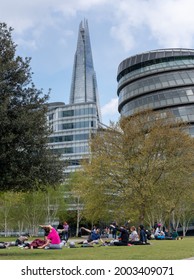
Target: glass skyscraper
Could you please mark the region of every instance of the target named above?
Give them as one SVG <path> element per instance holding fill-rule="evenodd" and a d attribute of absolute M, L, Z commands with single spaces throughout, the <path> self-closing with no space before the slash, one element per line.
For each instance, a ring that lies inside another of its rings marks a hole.
<path fill-rule="evenodd" d="M 89 158 L 89 140 L 92 134 L 96 133 L 101 121 L 101 117 L 97 85 L 96 76 L 94 69 L 88 25 L 86 20 L 80 23 L 78 34 L 77 48 L 75 54 L 72 78 L 70 97 L 70 103 L 67 105 L 62 102 L 49 103 L 49 108 L 47 118 L 48 118 L 48 122 L 52 130 L 52 133 L 49 138 L 49 147 L 56 153 L 60 154 L 62 158 L 66 163 L 66 167 L 64 171 L 67 176 L 69 172 L 71 172 L 81 167 L 81 160 Z"/>
<path fill-rule="evenodd" d="M 70 104 L 72 104 L 92 102 L 96 103 L 97 107 L 97 113 L 99 121 L 101 121 L 101 118 L 97 86 L 96 75 L 94 70 L 93 61 L 89 33 L 88 24 L 86 20 L 83 21 L 85 22 L 81 22 L 79 28 L 77 45 L 77 49 L 75 54 L 73 71 L 71 88 L 70 97 Z"/>
<path fill-rule="evenodd" d="M 170 110 L 176 117 L 181 119 L 189 124 L 189 133 L 194 136 L 194 49 L 175 49 L 159 49 L 135 55 L 128 58 L 121 62 L 118 68 L 118 72 L 117 76 L 118 86 L 117 92 L 119 99 L 118 109 L 122 117 L 123 116 L 129 116 L 140 110 L 148 109 L 159 110 Z"/>

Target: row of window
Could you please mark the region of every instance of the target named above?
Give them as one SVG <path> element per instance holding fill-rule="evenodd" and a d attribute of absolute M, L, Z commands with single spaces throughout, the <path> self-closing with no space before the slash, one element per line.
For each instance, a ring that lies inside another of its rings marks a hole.
<path fill-rule="evenodd" d="M 83 134 L 67 135 L 59 136 L 49 137 L 49 143 L 67 142 L 71 141 L 75 141 L 88 140 L 89 138 L 89 134 L 87 133 L 88 134 Z"/>
<path fill-rule="evenodd" d="M 177 116 L 178 117 L 190 115 L 194 115 L 194 105 L 190 106 L 192 105 L 188 106 L 181 106 L 183 107 L 172 108 L 172 110 L 173 114 Z"/>
<path fill-rule="evenodd" d="M 160 58 L 156 58 L 155 53 L 152 53 L 151 55 L 144 60 L 143 61 L 141 60 L 142 56 L 142 54 L 137 56 L 130 57 L 130 58 L 123 61 L 119 66 L 117 81 L 118 81 L 124 76 L 128 74 L 128 73 L 144 67 L 151 66 L 149 65 L 157 64 L 165 62 L 176 61 L 188 59 L 193 59 L 194 57 L 194 53 L 182 56 L 172 56 Z M 163 53 L 166 55 L 167 53 L 168 52 Z"/>
<path fill-rule="evenodd" d="M 122 77 L 119 81 L 118 85 L 118 89 L 126 80 L 129 82 L 133 79 L 136 79 L 144 76 L 150 74 L 148 75 L 161 72 L 164 72 L 176 69 L 178 70 L 181 69 L 193 68 L 194 66 L 194 58 L 192 59 L 182 60 L 165 62 L 157 64 L 154 64 L 140 68 L 131 72 L 130 72 Z"/>
<path fill-rule="evenodd" d="M 82 159 L 69 159 L 65 161 L 68 167 L 73 166 L 81 166 L 81 163 Z M 87 161 L 88 163 L 88 158 Z"/>
<path fill-rule="evenodd" d="M 192 106 L 187 106 L 172 108 L 168 108 L 176 117 L 186 122 L 194 122 L 194 105 Z M 130 110 L 127 105 L 122 109 L 122 116 L 126 116 L 130 115 L 134 113 L 134 110 Z M 151 108 L 148 106 L 140 109 L 146 109 Z M 194 136 L 194 127 L 191 131 L 191 132 Z"/>
<path fill-rule="evenodd" d="M 83 122 L 67 123 L 59 124 L 58 126 L 58 130 L 66 130 L 73 129 L 88 128 L 92 128 L 96 127 L 96 122 L 94 121 L 81 121 Z"/>
<path fill-rule="evenodd" d="M 82 164 L 80 162 L 82 161 L 78 159 L 74 160 L 72 159 L 73 160 L 68 159 L 70 160 L 67 160 L 67 165 L 70 166 L 78 166 Z"/>
<path fill-rule="evenodd" d="M 89 151 L 89 146 L 79 146 L 77 147 L 73 147 L 57 148 L 53 148 L 52 151 L 53 153 L 62 155 L 63 154 L 77 154 L 81 153 L 81 154 L 90 152 Z"/>
<path fill-rule="evenodd" d="M 96 108 L 87 108 L 89 107 L 85 108 L 73 109 L 61 111 L 58 114 L 58 118 L 64 118 L 68 117 L 79 116 L 96 115 Z M 54 119 L 54 113 L 50 113 L 49 115 L 48 113 L 48 120 L 50 121 Z"/>
<path fill-rule="evenodd" d="M 194 87 L 191 88 L 177 89 L 169 91 L 163 91 L 152 94 L 146 95 L 147 96 L 142 96 L 136 99 L 131 101 L 123 106 L 123 108 L 122 112 L 126 111 L 127 110 L 131 114 L 135 111 L 133 110 L 138 110 L 150 108 L 157 108 L 169 106 L 174 105 L 179 105 L 183 103 L 189 103 L 194 102 Z"/>
<path fill-rule="evenodd" d="M 60 111 L 58 114 L 58 118 L 70 117 L 75 116 L 90 115 L 96 115 L 96 108 L 82 108 L 73 110 Z"/>
<path fill-rule="evenodd" d="M 128 85 L 120 91 L 119 96 L 119 104 L 120 104 L 124 101 L 133 97 L 136 96 L 154 91 L 160 90 L 164 88 L 175 87 L 184 86 L 190 84 L 194 84 L 194 71 L 187 71 L 181 72 L 182 71 L 179 72 L 167 73 L 160 75 L 139 80 Z"/>

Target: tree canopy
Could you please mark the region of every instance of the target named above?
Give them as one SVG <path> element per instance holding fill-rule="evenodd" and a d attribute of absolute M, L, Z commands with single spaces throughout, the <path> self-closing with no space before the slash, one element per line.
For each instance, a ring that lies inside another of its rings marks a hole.
<path fill-rule="evenodd" d="M 148 214 L 156 212 L 163 213 L 166 217 L 176 209 L 192 191 L 194 187 L 194 139 L 188 134 L 186 125 L 168 113 L 160 113 L 149 111 L 144 111 L 130 117 L 125 117 L 111 127 L 95 135 L 91 141 L 91 158 L 89 163 L 85 163 L 83 169 L 80 173 L 80 188 L 82 188 L 82 197 L 84 202 L 86 214 L 101 219 L 106 211 L 107 215 L 120 220 L 125 220 L 132 219 L 140 222 L 144 222 Z"/>
<path fill-rule="evenodd" d="M 12 39 L 12 27 L 8 28 L 5 23 L 0 23 L 0 190 L 24 190 L 35 189 L 43 185 L 59 183 L 63 177 L 63 163 L 57 157 L 53 155 L 47 145 L 48 137 L 50 133 L 47 123 L 46 115 L 47 111 L 47 102 L 50 94 L 43 94 L 43 91 L 36 88 L 32 81 L 32 75 L 30 65 L 30 58 L 23 58 L 16 55 L 16 46 Z"/>

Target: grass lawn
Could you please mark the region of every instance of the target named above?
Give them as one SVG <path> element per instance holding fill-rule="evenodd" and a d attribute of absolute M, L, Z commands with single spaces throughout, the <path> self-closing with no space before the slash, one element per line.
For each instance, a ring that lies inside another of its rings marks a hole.
<path fill-rule="evenodd" d="M 60 250 L 47 250 L 39 249 L 29 250 L 22 249 L 18 247 L 11 247 L 7 249 L 0 249 L 0 260 L 179 260 L 187 258 L 194 257 L 194 237 L 187 237 L 182 240 L 173 241 L 165 240 L 150 240 L 151 245 L 143 246 L 102 246 L 96 245 L 92 248 L 82 248 L 84 247 L 72 248 L 64 247 Z M 7 240 L 4 238 L 0 238 L 0 241 Z"/>

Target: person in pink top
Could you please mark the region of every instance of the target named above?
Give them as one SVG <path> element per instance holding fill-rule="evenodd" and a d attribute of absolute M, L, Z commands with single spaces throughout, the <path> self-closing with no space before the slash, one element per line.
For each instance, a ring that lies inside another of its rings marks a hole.
<path fill-rule="evenodd" d="M 58 233 L 55 228 L 50 225 L 41 225 L 40 228 L 41 226 L 44 230 L 48 231 L 48 235 L 45 236 L 45 241 L 46 241 L 44 245 L 39 247 L 39 248 L 54 249 L 61 249 L 62 247 L 60 238 Z"/>

